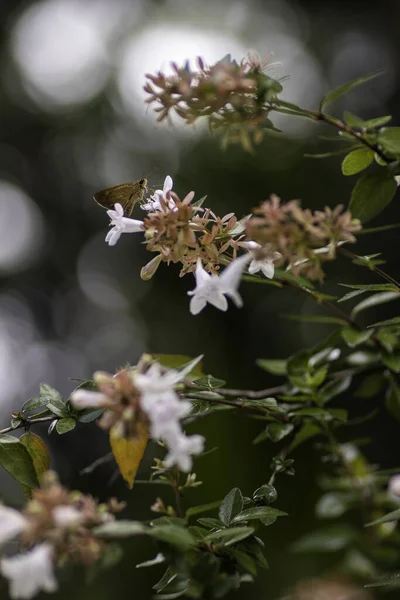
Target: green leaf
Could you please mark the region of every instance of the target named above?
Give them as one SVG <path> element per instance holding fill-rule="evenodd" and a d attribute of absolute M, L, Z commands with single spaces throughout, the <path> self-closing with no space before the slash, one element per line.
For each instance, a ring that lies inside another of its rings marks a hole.
<path fill-rule="evenodd" d="M 368 328 L 376 328 L 385 327 L 396 326 L 400 326 L 400 317 L 394 317 L 394 318 L 378 322 L 368 326 Z"/>
<path fill-rule="evenodd" d="M 293 431 L 294 427 L 291 423 L 284 424 L 280 423 L 272 423 L 267 426 L 266 431 L 267 429 L 268 437 L 274 442 L 278 442 L 283 439 Z"/>
<path fill-rule="evenodd" d="M 309 416 L 321 421 L 330 421 L 334 419 L 342 421 L 347 421 L 347 412 L 343 409 L 334 409 L 326 410 L 326 409 L 310 407 L 311 408 L 304 408 L 293 411 L 288 416 Z"/>
<path fill-rule="evenodd" d="M 308 422 L 303 425 L 294 438 L 292 444 L 290 445 L 289 452 L 291 452 L 298 446 L 310 439 L 321 433 L 321 428 L 317 423 Z"/>
<path fill-rule="evenodd" d="M 352 313 L 352 317 L 354 317 L 364 310 L 386 303 L 396 300 L 400 299 L 400 292 L 379 292 L 381 293 L 374 294 L 367 298 L 362 301 L 353 308 Z"/>
<path fill-rule="evenodd" d="M 24 413 L 45 406 L 47 401 L 45 398 L 39 397 L 35 397 L 29 399 L 25 401 L 21 408 L 21 412 Z"/>
<path fill-rule="evenodd" d="M 326 324 L 333 324 L 346 325 L 346 320 L 336 317 L 327 316 L 323 315 L 305 315 L 285 314 L 284 317 L 293 320 L 301 322 L 309 323 Z"/>
<path fill-rule="evenodd" d="M 393 284 L 388 284 L 390 283 L 384 284 L 347 284 L 339 283 L 340 286 L 363 291 L 398 291 L 398 288 Z"/>
<path fill-rule="evenodd" d="M 126 520 L 120 520 L 116 521 L 112 521 L 96 527 L 92 530 L 95 535 L 102 538 L 124 538 L 137 535 L 149 533 L 149 528 L 141 522 Z"/>
<path fill-rule="evenodd" d="M 392 201 L 397 189 L 397 184 L 394 178 L 388 174 L 385 170 L 380 170 L 369 173 L 365 173 L 356 183 L 352 192 L 349 207 L 352 217 L 358 219 L 363 223 L 367 222 L 376 216 Z"/>
<path fill-rule="evenodd" d="M 235 549 L 229 549 L 229 556 L 233 557 L 234 559 L 241 568 L 255 577 L 257 574 L 257 568 L 255 560 L 245 552 Z"/>
<path fill-rule="evenodd" d="M 392 354 L 383 352 L 382 355 L 382 362 L 392 371 L 396 373 L 400 373 L 400 354 L 398 353 L 394 353 Z"/>
<path fill-rule="evenodd" d="M 32 458 L 25 446 L 15 438 L 3 433 L 0 437 L 0 466 L 4 468 L 9 474 L 21 484 L 31 488 L 38 488 L 39 484 Z"/>
<path fill-rule="evenodd" d="M 272 374 L 277 375 L 286 375 L 287 371 L 287 361 L 283 359 L 257 359 L 256 364 L 264 370 Z"/>
<path fill-rule="evenodd" d="M 103 414 L 104 410 L 105 409 L 99 409 L 95 410 L 89 411 L 81 416 L 81 413 L 79 413 L 79 418 L 77 419 L 81 422 L 86 424 L 92 422 L 97 419 Z"/>
<path fill-rule="evenodd" d="M 355 392 L 354 395 L 359 398 L 371 398 L 378 394 L 382 389 L 386 383 L 385 379 L 382 374 L 371 374 L 365 377 L 360 385 Z"/>
<path fill-rule="evenodd" d="M 76 420 L 73 418 L 61 418 L 61 419 L 57 421 L 56 428 L 57 433 L 61 435 L 69 432 L 73 430 L 76 426 Z"/>
<path fill-rule="evenodd" d="M 153 527 L 149 529 L 147 532 L 150 536 L 178 547 L 184 550 L 189 548 L 195 545 L 196 541 L 189 531 L 177 525 L 170 524 Z"/>
<path fill-rule="evenodd" d="M 387 522 L 396 521 L 400 520 L 400 509 L 397 509 L 373 521 L 366 524 L 365 527 L 368 527 L 382 524 Z"/>
<path fill-rule="evenodd" d="M 374 159 L 374 153 L 370 149 L 366 148 L 359 148 L 351 152 L 343 159 L 341 167 L 343 175 L 347 176 L 351 176 L 356 174 L 362 171 L 368 167 L 372 163 Z"/>
<path fill-rule="evenodd" d="M 323 107 L 347 93 L 356 87 L 382 74 L 382 70 L 378 72 L 375 72 L 362 77 L 360 77 L 352 81 L 342 85 L 335 89 L 329 92 L 321 101 L 320 106 L 321 111 Z"/>
<path fill-rule="evenodd" d="M 338 300 L 338 303 L 346 301 L 355 297 L 359 295 L 364 294 L 367 290 L 361 289 L 363 290 L 354 290 L 345 294 L 343 297 Z"/>
<path fill-rule="evenodd" d="M 186 518 L 212 510 L 220 506 L 221 505 L 221 501 L 215 501 L 213 502 L 201 505 L 190 507 L 186 512 Z"/>
<path fill-rule="evenodd" d="M 239 488 L 233 488 L 226 496 L 223 501 L 219 509 L 219 516 L 220 520 L 225 524 L 223 525 L 229 526 L 235 516 L 241 512 L 243 508 L 243 497 L 241 492 Z"/>
<path fill-rule="evenodd" d="M 213 518 L 200 518 L 197 522 L 206 527 L 216 529 L 221 529 L 225 528 L 225 525 L 219 519 Z"/>
<path fill-rule="evenodd" d="M 370 338 L 373 333 L 373 330 L 368 330 L 360 331 L 354 328 L 350 327 L 345 327 L 347 328 L 342 329 L 341 334 L 344 340 L 349 347 L 353 348 L 365 342 Z"/>
<path fill-rule="evenodd" d="M 369 584 L 368 583 L 365 587 L 369 588 L 370 587 L 377 587 L 389 585 L 394 587 L 398 587 L 400 584 L 400 573 L 394 573 L 385 576 L 373 583 Z"/>
<path fill-rule="evenodd" d="M 40 397 L 46 401 L 46 403 L 51 402 L 55 404 L 55 405 L 60 404 L 64 404 L 61 394 L 53 387 L 46 383 L 42 382 L 40 385 Z"/>
<path fill-rule="evenodd" d="M 351 127 L 362 128 L 363 126 L 364 121 L 360 118 L 357 116 L 346 110 L 345 109 L 343 116 L 344 122 Z"/>
<path fill-rule="evenodd" d="M 203 387 L 206 389 L 211 390 L 223 387 L 226 383 L 224 380 L 218 379 L 214 377 L 211 375 L 207 375 L 205 376 L 200 378 L 193 381 L 193 383 L 197 385 L 198 386 Z"/>
<path fill-rule="evenodd" d="M 388 115 L 387 116 L 379 117 L 370 119 L 363 122 L 363 128 L 369 130 L 379 128 L 385 125 L 392 120 L 392 116 Z"/>
<path fill-rule="evenodd" d="M 390 386 L 387 393 L 385 404 L 387 410 L 396 420 L 400 422 L 400 389 L 395 379 L 392 375 L 389 375 Z"/>
<path fill-rule="evenodd" d="M 229 546 L 242 540 L 248 537 L 253 534 L 255 530 L 253 527 L 245 526 L 239 526 L 226 529 L 220 531 L 212 532 L 205 539 L 205 541 L 219 543 L 225 546 Z"/>
<path fill-rule="evenodd" d="M 400 127 L 389 127 L 381 131 L 378 138 L 378 143 L 383 149 L 383 150 L 392 154 L 400 154 Z"/>
<path fill-rule="evenodd" d="M 261 520 L 265 525 L 269 525 L 273 523 L 278 517 L 283 516 L 287 516 L 287 513 L 272 507 L 268 506 L 258 506 L 246 509 L 236 516 L 233 522 L 236 523 L 252 520 Z"/>
<path fill-rule="evenodd" d="M 20 437 L 20 443 L 24 445 L 31 457 L 36 474 L 39 482 L 44 473 L 50 469 L 50 454 L 47 446 L 39 436 L 29 431 L 28 431 Z"/>
<path fill-rule="evenodd" d="M 358 535 L 354 529 L 346 525 L 334 525 L 320 530 L 311 531 L 311 533 L 307 534 L 294 543 L 292 547 L 294 552 L 335 552 L 345 548 L 357 539 Z"/>

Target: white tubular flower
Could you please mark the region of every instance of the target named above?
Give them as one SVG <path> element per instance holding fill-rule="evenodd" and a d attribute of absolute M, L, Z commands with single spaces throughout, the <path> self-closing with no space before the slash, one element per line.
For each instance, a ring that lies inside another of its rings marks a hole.
<path fill-rule="evenodd" d="M 197 266 L 195 275 L 196 281 L 196 288 L 188 293 L 192 297 L 190 303 L 190 312 L 194 315 L 199 314 L 208 303 L 225 312 L 229 306 L 225 296 L 231 298 L 237 307 L 241 307 L 243 303 L 238 291 L 239 286 L 243 272 L 247 264 L 252 259 L 250 255 L 245 255 L 233 261 L 228 265 L 220 276 L 208 274 L 202 266 L 201 258 L 198 258 Z"/>
<path fill-rule="evenodd" d="M 2 505 L 0 505 L 0 545 L 6 543 L 14 538 L 24 530 L 28 523 L 27 519 L 22 514 L 16 510 Z"/>
<path fill-rule="evenodd" d="M 20 554 L 10 558 L 3 558 L 0 562 L 0 570 L 2 575 L 10 580 L 10 597 L 13 599 L 28 599 L 33 597 L 37 593 L 42 590 L 48 592 L 55 592 L 58 588 L 57 582 L 54 575 L 53 558 L 53 550 L 51 545 L 45 542 L 35 547 L 31 550 L 23 554 Z"/>
<path fill-rule="evenodd" d="M 176 207 L 175 201 L 173 199 L 170 194 L 173 186 L 173 181 L 171 177 L 167 176 L 164 181 L 163 190 L 156 190 L 147 203 L 142 204 L 141 208 L 148 212 L 152 212 L 161 211 L 165 210 L 161 204 L 162 199 L 166 206 L 169 210 L 174 210 Z"/>
<path fill-rule="evenodd" d="M 204 438 L 200 435 L 187 436 L 181 433 L 180 435 L 175 433 L 176 434 L 170 434 L 165 437 L 169 450 L 169 452 L 164 462 L 166 466 L 171 466 L 175 464 L 182 472 L 190 472 L 192 465 L 192 460 L 191 456 L 199 454 L 203 451 L 204 445 Z"/>
<path fill-rule="evenodd" d="M 390 498 L 398 502 L 400 502 L 400 474 L 399 474 L 392 476 L 390 480 L 389 479 L 388 490 L 388 494 Z"/>
<path fill-rule="evenodd" d="M 240 246 L 244 247 L 249 250 L 252 257 L 252 260 L 249 266 L 248 270 L 250 274 L 254 274 L 260 271 L 269 279 L 273 278 L 275 270 L 274 262 L 282 257 L 282 253 L 272 250 L 269 244 L 263 247 L 259 244 L 253 241 L 249 241 L 247 242 L 239 242 Z"/>
<path fill-rule="evenodd" d="M 175 387 L 194 367 L 193 361 L 187 368 L 180 371 L 172 369 L 164 372 L 158 363 L 152 364 L 146 373 L 135 375 L 135 385 L 141 393 L 141 408 L 148 416 L 150 423 L 150 434 L 153 439 L 162 439 L 166 442 L 169 452 L 166 459 L 167 466 L 177 465 L 179 469 L 186 472 L 190 470 L 192 463 L 191 455 L 200 453 L 204 445 L 204 438 L 200 436 L 187 437 L 182 430 L 179 420 L 188 415 L 191 409 L 190 402 L 180 400 L 175 391 Z"/>
<path fill-rule="evenodd" d="M 76 508 L 72 506 L 68 505 L 59 505 L 52 510 L 52 516 L 55 524 L 62 528 L 69 528 L 78 524 L 82 521 L 83 516 L 81 512 Z"/>
<path fill-rule="evenodd" d="M 106 407 L 110 405 L 110 399 L 106 395 L 99 392 L 91 391 L 83 389 L 78 389 L 72 393 L 70 399 L 75 408 L 81 409 L 92 408 L 102 408 Z"/>
<path fill-rule="evenodd" d="M 132 219 L 125 217 L 122 205 L 117 202 L 114 206 L 114 210 L 108 210 L 107 214 L 111 220 L 111 224 L 113 227 L 107 234 L 105 240 L 110 246 L 114 246 L 117 242 L 122 234 L 123 233 L 132 233 L 143 232 L 143 221 Z"/>

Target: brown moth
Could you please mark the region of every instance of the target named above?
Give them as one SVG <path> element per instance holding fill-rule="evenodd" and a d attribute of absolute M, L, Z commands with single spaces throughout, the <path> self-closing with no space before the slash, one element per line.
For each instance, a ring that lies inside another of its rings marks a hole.
<path fill-rule="evenodd" d="M 148 190 L 147 183 L 147 179 L 143 177 L 135 182 L 126 183 L 114 186 L 97 192 L 93 197 L 98 204 L 104 208 L 109 209 L 113 209 L 115 204 L 118 203 L 122 205 L 126 217 L 130 216 L 136 203 L 142 201 Z"/>

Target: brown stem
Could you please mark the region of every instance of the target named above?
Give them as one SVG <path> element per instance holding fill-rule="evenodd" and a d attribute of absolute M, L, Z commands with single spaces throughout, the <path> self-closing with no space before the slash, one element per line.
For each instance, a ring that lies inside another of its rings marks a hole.
<path fill-rule="evenodd" d="M 370 268 L 372 270 L 385 280 L 394 285 L 400 290 L 400 283 L 380 268 L 376 266 Z M 339 248 L 337 252 L 352 259 L 360 258 L 357 255 L 347 249 L 343 248 Z"/>
<path fill-rule="evenodd" d="M 282 392 L 284 385 L 274 387 L 256 391 L 248 390 L 233 389 L 221 388 L 216 388 L 216 392 L 221 395 L 226 396 L 237 397 L 243 397 L 249 399 L 259 399 L 267 397 L 274 394 Z M 208 391 L 204 387 L 196 385 L 190 382 L 185 382 L 185 387 L 188 388 L 199 391 Z M 243 407 L 241 403 L 238 407 Z M 228 404 L 232 404 L 230 401 Z"/>
<path fill-rule="evenodd" d="M 180 474 L 179 469 L 175 466 L 174 471 L 175 477 L 173 482 L 172 483 L 173 490 L 174 490 L 176 506 L 176 510 L 178 517 L 183 518 L 184 518 L 185 514 L 182 503 L 182 495 L 180 489 L 180 480 L 179 482 Z"/>
<path fill-rule="evenodd" d="M 16 430 L 22 428 L 29 428 L 31 425 L 40 423 L 47 422 L 54 420 L 56 418 L 54 415 L 50 417 L 43 417 L 35 419 L 34 418 L 30 419 L 22 420 L 20 424 L 16 427 L 12 427 L 12 426 L 4 428 L 5 429 L 0 430 L 0 435 L 8 433 Z"/>

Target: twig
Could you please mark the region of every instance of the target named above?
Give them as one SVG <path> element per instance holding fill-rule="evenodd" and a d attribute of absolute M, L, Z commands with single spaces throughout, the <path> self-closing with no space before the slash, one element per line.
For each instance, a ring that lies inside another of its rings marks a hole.
<path fill-rule="evenodd" d="M 55 415 L 48 417 L 43 417 L 35 419 L 23 419 L 19 425 L 15 427 L 11 426 L 5 428 L 1 430 L 0 431 L 0 435 L 8 433 L 16 430 L 22 428 L 28 429 L 31 425 L 41 423 L 52 421 L 57 417 L 53 416 Z"/>

